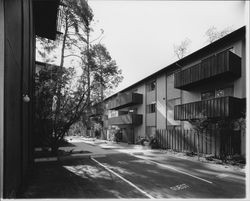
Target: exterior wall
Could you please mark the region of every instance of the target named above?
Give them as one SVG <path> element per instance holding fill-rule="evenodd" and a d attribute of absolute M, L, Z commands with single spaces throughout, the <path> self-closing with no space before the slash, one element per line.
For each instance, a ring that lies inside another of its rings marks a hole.
<path fill-rule="evenodd" d="M 0 112 L 1 110 L 0 115 L 0 198 L 4 197 L 3 196 L 3 173 L 4 175 L 3 168 L 3 160 L 4 142 L 4 113 L 1 111 L 4 111 L 4 4 L 3 0 L 0 0 L 0 43 Z"/>
<path fill-rule="evenodd" d="M 250 52 L 250 31 L 249 27 L 250 17 L 250 2 L 246 0 L 245 5 L 245 13 L 246 25 L 246 29 L 245 48 L 245 52 L 244 52 L 246 60 L 245 63 L 245 69 L 247 75 L 248 73 L 248 79 L 246 79 L 246 85 L 247 85 L 246 89 L 248 92 L 248 97 L 246 101 L 247 106 L 246 111 L 248 115 L 248 116 L 245 123 L 247 125 L 249 125 L 250 122 L 249 113 L 250 113 L 250 109 L 249 104 L 250 106 L 249 93 L 249 89 L 250 83 L 249 76 L 250 70 L 249 72 L 250 60 L 249 56 Z M 248 135 L 246 135 L 246 130 L 243 134 L 242 132 L 242 139 L 245 143 L 242 145 L 245 147 L 242 147 L 242 152 L 245 156 L 246 153 L 250 154 L 250 150 L 249 146 L 246 146 L 246 142 L 250 142 L 249 130 L 249 126 L 248 127 Z M 248 157 L 249 159 L 249 154 Z"/>
<path fill-rule="evenodd" d="M 12 197 L 16 195 L 16 192 L 19 188 L 21 184 L 22 171 L 21 160 L 22 156 L 21 141 L 22 141 L 21 134 L 22 127 L 21 122 L 21 108 L 20 104 L 22 91 L 21 85 L 22 77 L 22 57 L 21 53 L 22 41 L 22 9 L 21 11 L 22 6 L 21 1 L 5 1 L 5 46 L 5 89 L 4 99 L 9 101 L 8 104 L 5 101 L 4 114 L 5 114 L 4 121 L 4 144 L 5 148 L 4 153 L 4 197 Z"/>
<path fill-rule="evenodd" d="M 239 79 L 235 80 L 234 85 L 234 96 L 240 98 L 245 98 L 246 96 L 246 58 L 246 50 L 245 52 L 246 47 L 245 43 L 245 39 L 241 41 L 235 44 L 234 43 L 235 51 L 234 53 L 241 57 L 242 58 L 241 63 L 241 77 Z"/>
<path fill-rule="evenodd" d="M 181 90 L 174 88 L 174 73 L 172 72 L 170 73 L 168 73 L 166 77 L 166 89 L 167 87 L 166 94 L 167 94 L 166 98 L 167 104 L 166 102 L 167 108 L 167 120 L 166 124 L 167 127 L 172 126 L 177 126 L 181 124 L 181 122 L 179 121 L 175 121 L 174 118 L 174 105 L 179 104 L 181 104 Z"/>
<path fill-rule="evenodd" d="M 147 107 L 146 109 L 146 137 L 149 138 L 155 135 L 156 125 L 156 120 L 157 122 L 156 116 L 156 112 L 152 113 L 147 113 Z M 155 89 L 151 91 L 148 90 L 148 84 L 154 80 L 150 80 L 149 82 L 145 83 L 146 87 L 146 108 L 147 106 L 147 105 L 156 103 L 157 100 L 156 99 L 157 82 L 155 83 L 156 85 Z"/>
<path fill-rule="evenodd" d="M 143 96 L 143 103 L 139 105 L 136 106 L 137 110 L 137 114 L 142 114 L 142 118 L 143 118 L 142 122 L 144 122 L 140 125 L 135 127 L 134 130 L 135 139 L 136 139 L 140 136 L 141 137 L 145 137 L 146 130 L 144 129 L 146 129 L 145 124 L 146 120 L 145 115 L 146 115 L 145 108 L 146 108 L 145 101 L 146 100 L 145 96 L 145 92 L 146 88 L 145 84 L 140 86 L 137 89 L 136 93 L 142 94 Z"/>
<path fill-rule="evenodd" d="M 156 101 L 155 90 L 153 91 L 146 92 L 146 103 L 149 104 L 150 104 Z"/>
<path fill-rule="evenodd" d="M 23 175 L 24 181 L 33 163 L 33 149 L 34 143 L 33 133 L 34 115 L 34 103 L 35 97 L 34 93 L 35 69 L 35 36 L 33 32 L 33 28 L 32 26 L 33 22 L 33 18 L 29 17 L 32 15 L 32 4 L 30 0 L 23 0 L 23 34 L 22 36 L 23 40 L 22 55 L 23 59 L 22 66 L 22 96 L 27 95 L 30 97 L 31 101 L 27 103 L 23 101 L 22 104 L 22 138 L 23 136 L 22 145 L 22 151 L 23 159 L 22 163 Z"/>
<path fill-rule="evenodd" d="M 242 58 L 241 63 L 241 77 L 235 81 L 234 86 L 234 96 L 240 98 L 245 98 L 246 96 L 246 41 L 244 38 L 242 41 L 236 44 L 235 45 L 235 54 L 236 54 Z M 242 130 L 241 133 L 241 153 L 244 157 L 246 154 L 246 130 Z"/>
<path fill-rule="evenodd" d="M 4 86 L 4 198 L 14 198 L 24 183 L 30 162 L 31 164 L 31 150 L 30 143 L 31 123 L 30 125 L 31 115 L 30 113 L 32 105 L 31 103 L 26 103 L 22 101 L 23 95 L 26 94 L 32 97 L 32 88 L 31 84 L 32 78 L 32 69 L 34 59 L 33 54 L 33 34 L 31 14 L 32 5 L 30 0 L 17 1 L 10 1 L 6 0 L 4 3 L 5 31 L 5 48 L 4 55 L 5 63 Z"/>
<path fill-rule="evenodd" d="M 157 78 L 156 90 L 157 90 L 156 94 L 157 96 L 156 101 L 157 99 L 156 106 L 156 114 L 157 124 L 156 122 L 157 129 L 166 129 L 166 78 L 165 73 Z"/>
<path fill-rule="evenodd" d="M 155 113 L 150 113 L 152 114 L 147 114 L 146 117 L 146 126 L 151 126 L 149 127 L 153 126 L 156 126 L 156 117 Z"/>
<path fill-rule="evenodd" d="M 156 89 L 152 91 L 147 91 L 147 89 L 146 90 L 146 105 L 156 103 Z M 146 111 L 146 126 L 156 126 L 156 113 L 147 113 Z M 147 88 L 147 86 L 145 87 Z"/>

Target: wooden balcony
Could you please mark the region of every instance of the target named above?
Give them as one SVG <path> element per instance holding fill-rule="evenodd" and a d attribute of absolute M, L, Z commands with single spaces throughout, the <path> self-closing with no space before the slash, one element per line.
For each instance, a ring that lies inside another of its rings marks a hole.
<path fill-rule="evenodd" d="M 106 109 L 112 110 L 116 110 L 127 107 L 139 104 L 142 104 L 143 100 L 143 98 L 142 94 L 134 93 L 125 93 L 118 95 L 115 99 L 111 100 L 108 104 L 108 108 Z"/>
<path fill-rule="evenodd" d="M 213 55 L 203 60 L 199 63 L 193 66 L 175 73 L 174 77 L 175 83 L 174 81 L 174 86 L 175 88 L 187 90 L 196 85 L 203 83 L 221 79 L 226 80 L 232 80 L 237 78 L 241 76 L 241 58 L 235 54 L 228 50 L 222 52 L 215 55 Z"/>
<path fill-rule="evenodd" d="M 113 117 L 108 119 L 108 124 L 111 125 L 131 125 L 136 126 L 142 124 L 142 115 L 136 114 L 132 114 L 132 113 L 130 114 L 122 115 L 117 117 Z"/>
<path fill-rule="evenodd" d="M 245 106 L 245 99 L 241 99 L 233 97 L 227 96 L 228 97 L 223 97 L 217 98 L 201 101 L 184 104 L 175 106 L 174 111 L 174 119 L 177 120 L 182 120 L 197 119 L 205 117 L 210 118 L 215 118 L 240 117 L 242 114 L 243 110 Z"/>

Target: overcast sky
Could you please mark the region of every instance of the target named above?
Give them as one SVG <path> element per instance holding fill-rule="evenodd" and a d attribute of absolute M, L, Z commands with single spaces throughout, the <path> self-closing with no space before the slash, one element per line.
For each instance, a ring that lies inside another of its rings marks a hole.
<path fill-rule="evenodd" d="M 104 37 L 101 42 L 105 44 L 111 55 L 123 72 L 124 80 L 115 91 L 115 93 L 175 61 L 176 59 L 173 52 L 173 45 L 178 44 L 186 38 L 188 38 L 192 41 L 190 45 L 190 53 L 199 49 L 207 44 L 205 33 L 209 27 L 214 26 L 221 30 L 227 27 L 231 27 L 236 30 L 244 25 L 244 2 L 238 1 L 145 1 L 106 1 L 90 0 L 89 4 L 93 10 L 96 23 L 95 30 L 104 29 Z"/>

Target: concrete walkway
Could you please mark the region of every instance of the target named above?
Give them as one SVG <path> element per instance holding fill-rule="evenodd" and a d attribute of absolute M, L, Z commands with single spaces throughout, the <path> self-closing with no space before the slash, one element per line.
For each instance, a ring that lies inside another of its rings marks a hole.
<path fill-rule="evenodd" d="M 68 151 L 72 150 L 74 152 L 78 152 L 82 151 L 87 153 L 75 154 L 71 154 L 71 156 L 92 156 L 106 154 L 124 153 L 128 153 L 128 154 L 132 153 L 136 153 L 148 151 L 152 152 L 152 151 L 149 147 L 138 145 L 129 144 L 121 142 L 118 143 L 109 141 L 96 139 L 94 138 L 74 137 L 66 137 L 66 140 L 70 143 L 74 144 L 74 147 L 64 147 L 60 148 L 61 150 Z"/>

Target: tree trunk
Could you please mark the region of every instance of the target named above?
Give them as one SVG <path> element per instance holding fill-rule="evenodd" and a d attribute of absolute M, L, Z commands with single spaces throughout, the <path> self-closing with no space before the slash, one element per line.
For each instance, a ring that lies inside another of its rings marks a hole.
<path fill-rule="evenodd" d="M 90 58 L 89 49 L 90 44 L 89 37 L 89 27 L 87 27 L 87 84 L 88 88 L 87 91 L 88 89 L 87 98 L 87 103 L 89 107 L 90 99 L 90 67 L 89 62 L 90 64 L 90 60 L 89 56 Z"/>
<path fill-rule="evenodd" d="M 62 68 L 64 64 L 64 56 L 65 48 L 66 40 L 68 32 L 68 19 L 66 14 L 65 19 L 65 32 L 64 33 L 62 47 L 61 52 L 61 56 L 60 67 Z"/>
<path fill-rule="evenodd" d="M 53 155 L 57 155 L 58 153 L 59 147 L 54 145 L 52 146 L 51 147 L 51 151 Z"/>
<path fill-rule="evenodd" d="M 59 136 L 57 136 L 56 127 L 57 118 L 57 114 L 60 112 L 61 100 L 61 96 L 62 80 L 59 79 L 57 82 L 56 86 L 57 90 L 56 94 L 58 99 L 57 100 L 57 105 L 55 113 L 54 111 L 53 126 L 53 130 L 55 134 L 55 139 L 58 139 Z M 65 29 L 63 37 L 61 53 L 61 59 L 59 68 L 59 73 L 61 74 L 63 70 L 64 60 L 65 49 L 67 36 L 68 32 L 69 25 L 67 24 L 69 23 L 67 14 L 66 12 L 65 19 Z M 52 145 L 52 149 L 57 152 L 58 148 L 57 141 L 59 140 L 55 140 L 55 145 Z"/>
<path fill-rule="evenodd" d="M 51 141 L 50 145 L 51 151 L 51 152 L 53 155 L 57 155 L 59 147 L 58 140 L 57 141 L 54 137 Z"/>

